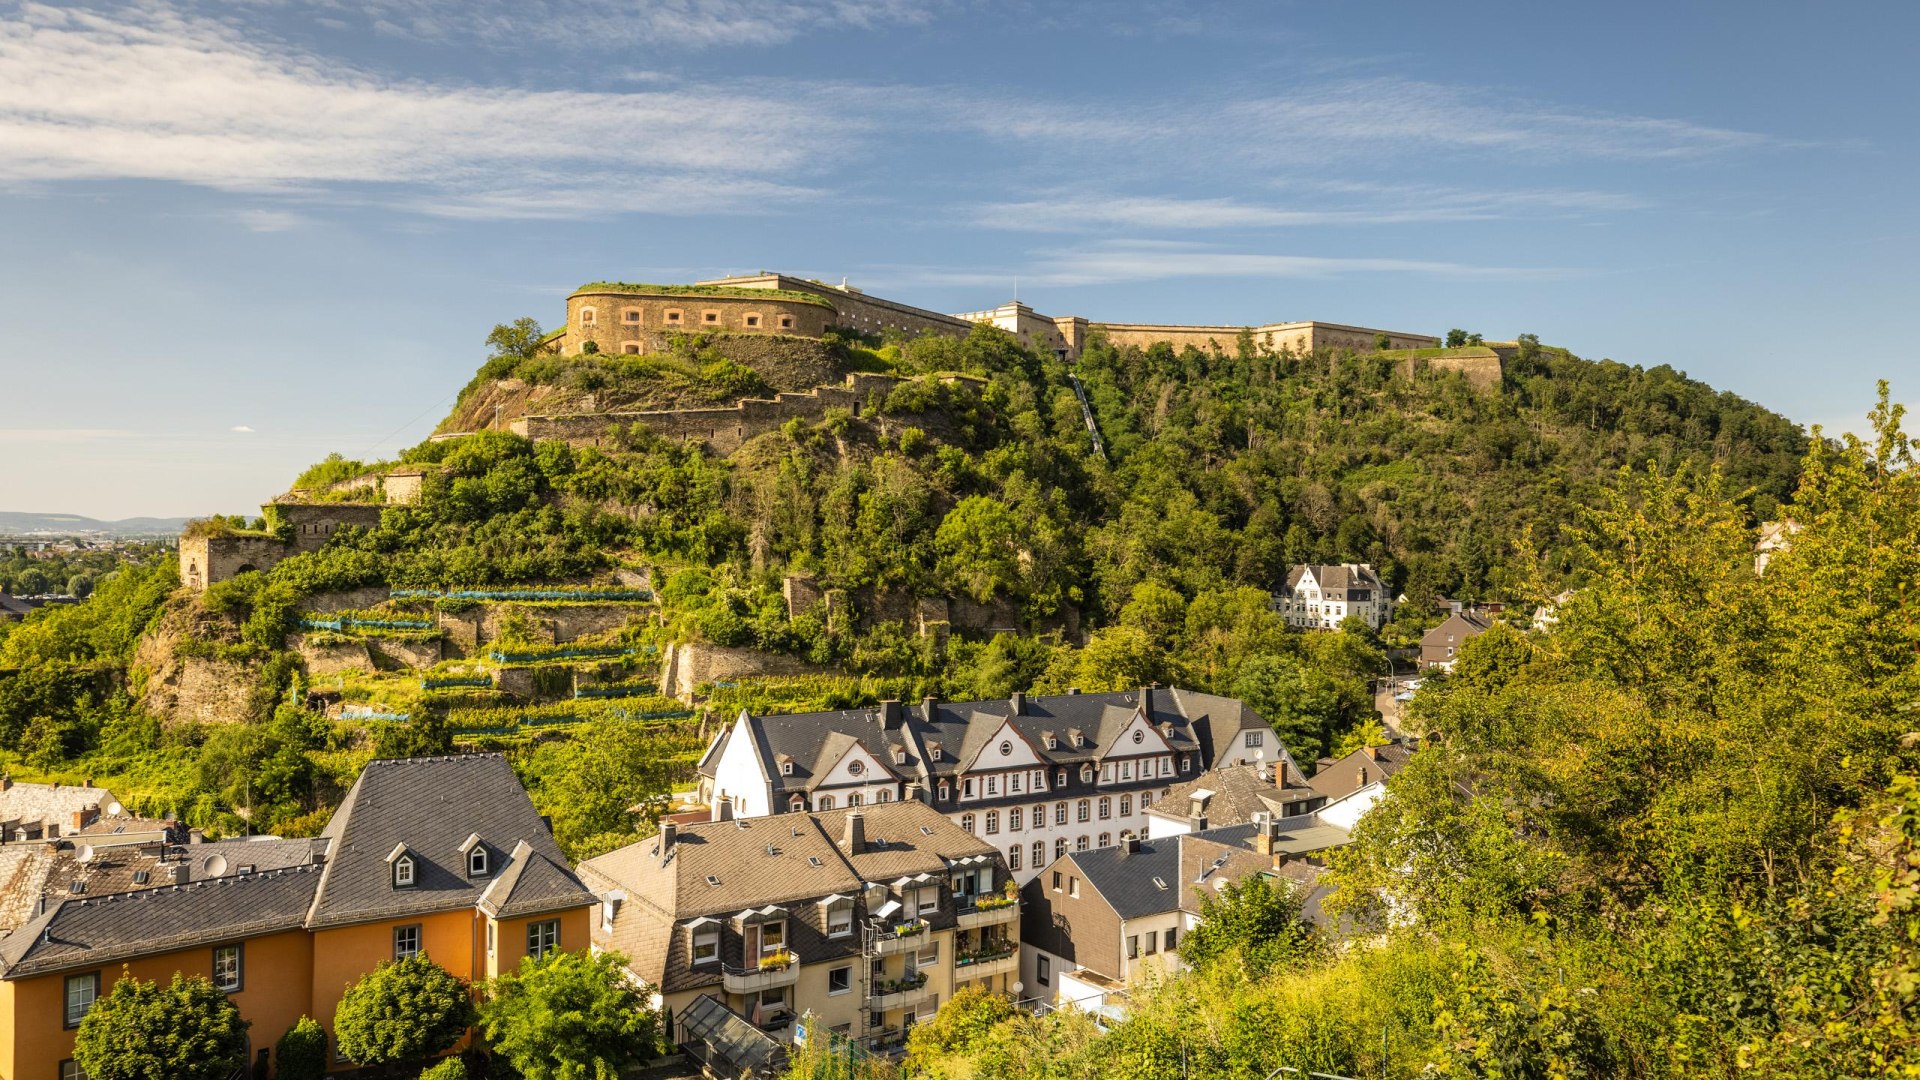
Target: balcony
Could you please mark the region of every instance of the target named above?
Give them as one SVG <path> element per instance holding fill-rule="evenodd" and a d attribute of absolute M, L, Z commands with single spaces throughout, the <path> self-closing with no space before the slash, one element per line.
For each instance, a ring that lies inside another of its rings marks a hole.
<path fill-rule="evenodd" d="M 782 951 L 767 955 L 757 967 L 739 968 L 728 966 L 723 967 L 723 987 L 730 994 L 748 994 L 796 984 L 800 966 L 791 953 Z"/>
<path fill-rule="evenodd" d="M 870 986 L 868 995 L 869 1009 L 876 1011 L 888 1011 L 911 1006 L 929 996 L 925 988 L 927 980 L 925 972 L 918 972 L 898 980 L 878 980 Z"/>
<path fill-rule="evenodd" d="M 881 956 L 888 956 L 923 949 L 929 939 L 927 923 L 917 920 L 894 928 L 880 928 L 876 930 L 875 953 Z"/>
<path fill-rule="evenodd" d="M 956 924 L 960 930 L 970 930 L 988 926 L 1013 923 L 1019 920 L 1019 905 L 1017 900 L 1011 897 L 991 896 L 981 896 L 972 905 L 960 907 Z"/>
<path fill-rule="evenodd" d="M 963 954 L 955 957 L 953 977 L 958 981 L 986 978 L 1006 972 L 1017 970 L 1019 960 L 1017 947 L 1009 945 L 978 954 Z"/>

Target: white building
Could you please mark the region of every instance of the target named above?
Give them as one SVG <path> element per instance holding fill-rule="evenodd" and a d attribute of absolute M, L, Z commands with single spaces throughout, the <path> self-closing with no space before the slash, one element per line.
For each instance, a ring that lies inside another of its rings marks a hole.
<path fill-rule="evenodd" d="M 1283 615 L 1291 626 L 1310 629 L 1336 630 L 1347 616 L 1358 616 L 1376 630 L 1391 618 L 1392 602 L 1369 564 L 1346 563 L 1333 565 L 1296 565 L 1290 569 L 1286 586 L 1274 597 L 1274 609 Z"/>
<path fill-rule="evenodd" d="M 1238 700 L 1174 688 L 1030 697 L 1017 693 L 1007 700 L 945 703 L 929 698 L 914 708 L 895 701 L 855 710 L 767 716 L 743 713 L 715 737 L 698 765 L 702 798 L 729 801 L 738 817 L 825 810 L 911 799 L 928 803 L 1005 854 L 1010 871 L 1022 882 L 1066 853 L 1111 847 L 1148 833 L 1147 810 L 1176 785 L 1213 769 L 1265 760 L 1293 762 L 1268 724 Z"/>

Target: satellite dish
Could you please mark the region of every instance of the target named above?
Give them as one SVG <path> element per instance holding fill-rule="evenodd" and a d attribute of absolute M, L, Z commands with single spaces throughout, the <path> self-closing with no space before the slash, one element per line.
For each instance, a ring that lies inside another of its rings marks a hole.
<path fill-rule="evenodd" d="M 81 844 L 76 851 L 75 856 L 76 861 L 80 863 L 88 863 L 93 859 L 95 852 L 91 844 Z"/>
<path fill-rule="evenodd" d="M 123 815 L 124 809 L 120 803 L 116 801 L 109 801 L 104 809 L 107 815 L 111 817 L 117 817 Z"/>
<path fill-rule="evenodd" d="M 228 867 L 224 856 L 216 854 L 208 858 L 205 868 L 208 876 L 215 877 L 224 875 Z"/>

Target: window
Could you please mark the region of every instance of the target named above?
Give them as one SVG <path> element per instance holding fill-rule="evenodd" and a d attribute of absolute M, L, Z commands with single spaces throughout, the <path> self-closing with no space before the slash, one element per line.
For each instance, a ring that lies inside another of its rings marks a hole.
<path fill-rule="evenodd" d="M 77 1027 L 91 1007 L 99 992 L 100 974 L 96 973 L 66 977 L 64 987 L 64 1025 L 69 1028 Z"/>
<path fill-rule="evenodd" d="M 1098 801 L 1098 816 L 1100 820 L 1107 820 L 1111 818 L 1112 814 L 1112 801 L 1111 797 L 1103 796 Z"/>
<path fill-rule="evenodd" d="M 1051 886 L 1053 891 L 1058 892 L 1062 890 L 1063 874 L 1059 871 L 1054 871 L 1052 874 Z"/>
<path fill-rule="evenodd" d="M 397 888 L 407 888 L 415 885 L 415 865 L 411 856 L 402 856 L 393 863 L 393 885 Z"/>
<path fill-rule="evenodd" d="M 482 846 L 476 846 L 468 854 L 468 873 L 470 877 L 479 877 L 486 876 L 489 872 L 489 863 L 487 850 Z"/>
<path fill-rule="evenodd" d="M 1262 746 L 1264 741 L 1264 732 L 1257 730 L 1249 730 L 1244 733 L 1244 746 L 1248 748 L 1254 748 Z"/>
<path fill-rule="evenodd" d="M 1076 812 L 1076 817 L 1078 822 L 1084 823 L 1091 820 L 1091 802 L 1087 799 L 1081 799 L 1077 801 Z"/>
<path fill-rule="evenodd" d="M 692 939 L 692 963 L 697 965 L 718 961 L 719 931 L 717 927 L 710 926 L 693 930 Z"/>
<path fill-rule="evenodd" d="M 1008 848 L 1008 862 L 1010 870 L 1019 871 L 1022 867 L 1022 845 L 1014 844 Z"/>
<path fill-rule="evenodd" d="M 240 943 L 214 947 L 212 955 L 212 982 L 215 988 L 226 993 L 233 993 L 242 989 L 242 948 Z"/>
<path fill-rule="evenodd" d="M 1032 845 L 1032 864 L 1034 869 L 1038 870 L 1045 864 L 1045 845 L 1044 841 L 1035 840 Z"/>
<path fill-rule="evenodd" d="M 1015 807 L 1008 810 L 1008 832 L 1019 832 L 1023 827 L 1023 808 Z"/>
<path fill-rule="evenodd" d="M 1127 939 L 1127 959 L 1136 959 L 1140 956 L 1139 945 L 1139 939 L 1137 935 L 1130 935 Z"/>
<path fill-rule="evenodd" d="M 1050 981 L 1050 963 L 1048 957 L 1042 956 L 1037 958 L 1037 981 L 1042 985 L 1048 985 Z"/>
<path fill-rule="evenodd" d="M 1081 852 L 1089 850 L 1090 846 L 1090 841 L 1088 835 L 1082 834 L 1076 838 L 1075 845 L 1075 850 Z"/>
<path fill-rule="evenodd" d="M 1056 804 L 1054 818 L 1055 825 L 1063 825 L 1067 823 L 1068 819 L 1068 805 L 1064 800 Z"/>
<path fill-rule="evenodd" d="M 1100 832 L 1097 838 L 1097 846 L 1103 848 L 1111 846 L 1111 834 L 1107 832 Z"/>
<path fill-rule="evenodd" d="M 850 992 L 851 986 L 851 966 L 843 966 L 836 968 L 830 969 L 828 973 L 828 995 L 837 995 Z"/>
<path fill-rule="evenodd" d="M 393 931 L 393 960 L 398 961 L 404 960 L 420 953 L 422 928 L 419 924 L 395 927 Z"/>
<path fill-rule="evenodd" d="M 1132 797 L 1129 795 L 1122 795 L 1119 800 L 1119 816 L 1126 817 L 1132 813 Z"/>
<path fill-rule="evenodd" d="M 988 811 L 985 816 L 985 832 L 989 835 L 998 834 L 1000 825 L 1000 813 L 996 810 L 994 811 Z"/>
<path fill-rule="evenodd" d="M 558 949 L 559 927 L 559 920 L 544 920 L 530 923 L 527 928 L 527 954 L 537 960 L 542 959 Z"/>
<path fill-rule="evenodd" d="M 975 833 L 975 816 L 971 812 L 961 815 L 960 824 L 963 829 L 970 834 Z"/>
<path fill-rule="evenodd" d="M 1167 928 L 1164 934 L 1164 950 L 1170 953 L 1176 949 L 1177 941 L 1177 928 Z"/>
<path fill-rule="evenodd" d="M 835 904 L 829 908 L 826 921 L 826 929 L 829 937 L 841 937 L 851 934 L 852 925 L 853 905 L 848 901 Z"/>

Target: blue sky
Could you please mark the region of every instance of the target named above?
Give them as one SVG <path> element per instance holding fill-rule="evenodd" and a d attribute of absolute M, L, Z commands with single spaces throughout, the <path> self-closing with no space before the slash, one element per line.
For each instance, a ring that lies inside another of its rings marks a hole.
<path fill-rule="evenodd" d="M 566 292 L 588 279 L 677 280 L 763 268 L 837 280 L 942 311 L 974 310 L 1019 295 L 1042 312 L 1121 321 L 1244 323 L 1313 318 L 1432 333 L 1457 325 L 1503 339 L 1527 331 L 1589 357 L 1672 366 L 1808 423 L 1857 427 L 1881 376 L 1906 400 L 1920 399 L 1916 339 L 1920 7 L 1910 4 L 1168 3 L 984 0 L 544 0 L 259 0 L 50 6 L 0 4 L 0 508 L 118 517 L 245 510 L 327 452 L 387 456 L 426 435 L 483 357 L 486 330 L 520 314 L 557 324 Z"/>

